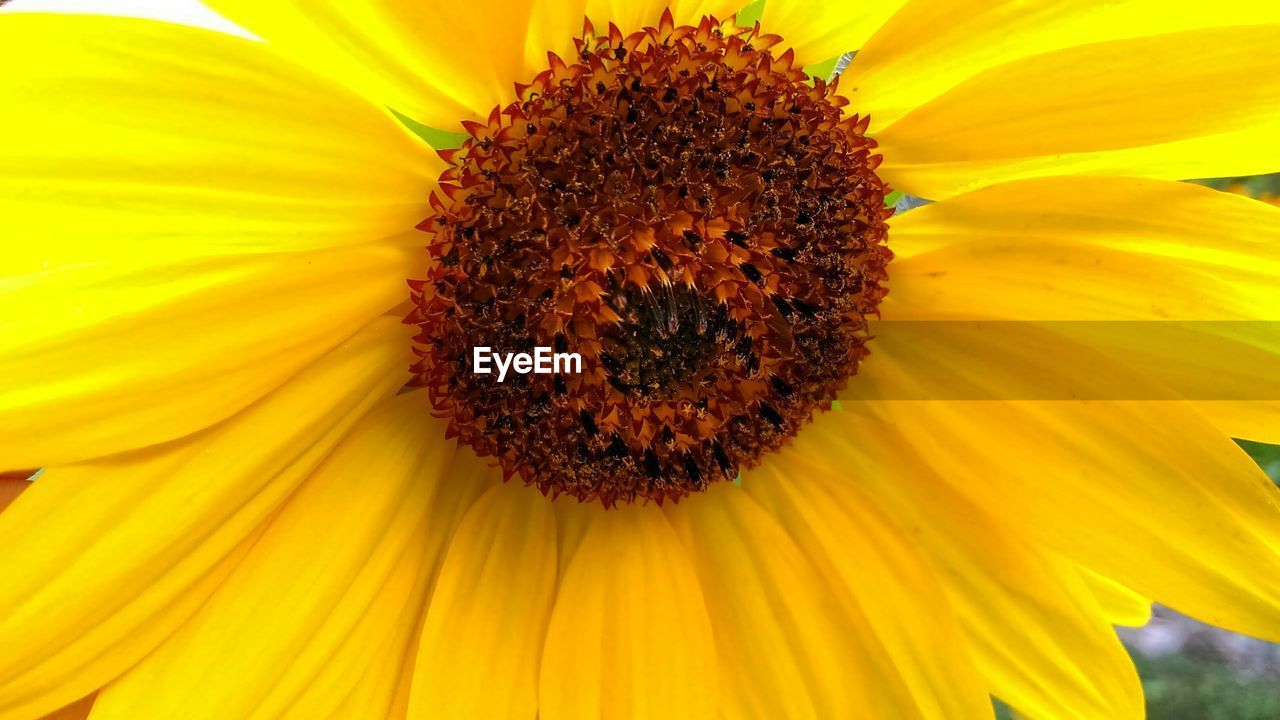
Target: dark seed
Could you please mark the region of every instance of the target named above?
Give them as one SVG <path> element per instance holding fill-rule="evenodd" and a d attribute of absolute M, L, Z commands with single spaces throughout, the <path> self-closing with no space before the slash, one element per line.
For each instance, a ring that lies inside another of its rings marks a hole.
<path fill-rule="evenodd" d="M 598 357 L 607 370 L 614 374 L 618 374 L 621 370 L 621 366 L 617 360 L 607 353 L 601 353 Z"/>
<path fill-rule="evenodd" d="M 762 417 L 773 425 L 778 430 L 782 430 L 784 423 L 784 418 L 771 406 L 763 402 L 758 405 Z"/>
<path fill-rule="evenodd" d="M 797 310 L 808 318 L 812 319 L 817 315 L 819 308 L 798 298 L 793 298 L 792 303 Z"/>
<path fill-rule="evenodd" d="M 730 461 L 721 445 L 717 442 L 712 444 L 712 453 L 721 471 L 727 474 L 732 468 Z"/>
<path fill-rule="evenodd" d="M 657 263 L 664 271 L 669 272 L 672 270 L 673 266 L 671 259 L 665 252 L 657 248 L 653 248 L 651 251 L 651 255 Z"/>
<path fill-rule="evenodd" d="M 694 458 L 690 454 L 685 454 L 684 459 L 684 466 L 689 477 L 695 486 L 701 487 L 703 483 L 702 474 Z"/>
<path fill-rule="evenodd" d="M 655 480 L 661 478 L 661 467 L 659 459 L 652 450 L 646 450 L 644 457 L 644 466 L 647 473 L 650 478 Z"/>
<path fill-rule="evenodd" d="M 771 383 L 773 387 L 781 397 L 787 397 L 793 394 L 794 390 L 791 386 L 779 377 L 775 375 L 771 377 Z"/>

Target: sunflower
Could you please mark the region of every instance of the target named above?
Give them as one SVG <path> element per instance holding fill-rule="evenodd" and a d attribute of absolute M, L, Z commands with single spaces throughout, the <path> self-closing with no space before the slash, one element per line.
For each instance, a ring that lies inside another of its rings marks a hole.
<path fill-rule="evenodd" d="M 1280 641 L 1280 514 L 1275 487 L 1231 438 L 1280 443 L 1280 208 L 1176 180 L 1280 171 L 1280 6 L 1272 2 L 889 0 L 874 3 L 769 1 L 747 13 L 718 0 L 474 0 L 467 2 L 209 0 L 210 6 L 257 38 L 134 18 L 0 13 L 0 272 L 0 467 L 13 502 L 0 516 L 0 720 L 35 718 L 56 711 L 95 718 L 991 718 L 991 695 L 1035 718 L 1141 718 L 1142 688 L 1112 625 L 1143 623 L 1153 600 L 1235 631 Z M 512 356 L 539 347 L 580 359 L 582 372 L 481 374 L 479 347 Z M 805 72 L 857 50 L 838 80 Z M 895 215 L 895 191 L 934 202 Z"/>

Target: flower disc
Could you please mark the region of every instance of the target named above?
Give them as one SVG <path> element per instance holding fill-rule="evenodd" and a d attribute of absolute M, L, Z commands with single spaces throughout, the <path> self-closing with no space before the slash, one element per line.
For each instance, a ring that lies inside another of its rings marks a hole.
<path fill-rule="evenodd" d="M 605 503 L 674 499 L 736 474 L 793 436 L 815 411 L 827 408 L 866 354 L 867 319 L 886 293 L 886 186 L 874 173 L 879 162 L 862 117 L 841 118 L 843 102 L 823 80 L 810 80 L 787 53 L 776 57 L 768 51 L 780 38 L 706 19 L 697 26 L 676 26 L 665 22 L 632 34 L 585 32 L 572 65 L 551 55 L 551 65 L 483 124 L 465 123 L 471 136 L 459 150 L 441 153 L 450 164 L 431 203 L 435 214 L 422 223 L 434 261 L 427 279 L 411 282 L 415 309 L 406 321 L 420 326 L 414 384 L 426 387 L 435 411 L 448 419 L 450 434 L 546 493 Z M 581 374 L 476 374 L 471 364 L 478 345 L 499 353 L 532 353 L 537 346 L 581 355 Z"/>

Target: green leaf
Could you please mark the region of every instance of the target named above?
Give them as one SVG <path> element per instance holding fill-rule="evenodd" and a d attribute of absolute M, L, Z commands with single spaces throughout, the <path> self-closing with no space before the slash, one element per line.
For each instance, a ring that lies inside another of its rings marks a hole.
<path fill-rule="evenodd" d="M 1280 483 L 1280 445 L 1272 445 L 1245 440 L 1236 441 L 1275 482 Z"/>
<path fill-rule="evenodd" d="M 393 108 L 388 108 L 399 121 L 408 129 L 437 150 L 441 150 L 459 148 L 468 137 L 466 134 L 446 131 L 431 127 L 417 121 L 401 113 Z"/>
<path fill-rule="evenodd" d="M 840 59 L 840 56 L 836 56 L 826 61 L 805 67 L 805 71 L 810 77 L 823 79 L 824 81 L 829 80 L 835 69 Z"/>
<path fill-rule="evenodd" d="M 763 15 L 766 0 L 755 0 L 737 13 L 737 23 L 739 26 L 746 27 L 753 25 L 761 19 Z"/>

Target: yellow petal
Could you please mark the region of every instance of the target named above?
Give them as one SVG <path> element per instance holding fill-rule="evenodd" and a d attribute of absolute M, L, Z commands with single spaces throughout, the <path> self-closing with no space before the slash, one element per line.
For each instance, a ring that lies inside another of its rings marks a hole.
<path fill-rule="evenodd" d="M 1208 178 L 1227 172 L 1239 172 L 1244 175 L 1266 174 L 1277 166 L 1276 160 L 1265 153 L 1243 154 L 1240 149 L 1268 147 L 1275 135 L 1274 128 L 1262 123 L 1252 127 L 1153 145 L 1142 145 L 1125 149 L 1029 157 L 1015 160 L 976 160 L 959 163 L 950 161 L 920 164 L 893 170 L 895 187 L 912 192 L 933 191 L 935 199 L 995 184 L 1024 178 L 1073 175 L 1088 176 L 1130 176 L 1163 179 Z M 1224 167 L 1224 158 L 1233 161 L 1232 169 Z"/>
<path fill-rule="evenodd" d="M 0 371 L 7 379 L 0 392 L 0 465 L 26 467 L 68 463 L 137 448 L 181 437 L 224 420 L 288 380 L 301 369 L 406 297 L 403 275 L 412 262 L 406 249 L 372 245 L 320 252 L 194 258 L 162 264 L 144 258 L 73 266 L 0 280 L 6 312 L 0 320 Z"/>
<path fill-rule="evenodd" d="M 710 624 L 701 589 L 691 558 L 658 508 L 632 506 L 594 513 L 591 525 L 563 577 L 550 621 L 540 669 L 539 717 L 545 720 L 702 720 L 717 715 L 717 666 Z"/>
<path fill-rule="evenodd" d="M 556 514 L 558 558 L 559 560 L 558 577 L 564 577 L 570 563 L 577 553 L 578 548 L 585 537 L 588 530 L 595 521 L 599 508 L 592 504 L 572 502 L 557 502 L 553 504 Z"/>
<path fill-rule="evenodd" d="M 927 446 L 913 442 L 911 425 L 893 426 L 878 418 L 857 418 L 837 411 L 820 417 L 780 458 L 799 476 L 830 477 L 833 470 L 846 475 L 839 481 L 860 488 L 909 525 L 937 571 L 948 602 L 962 624 L 966 647 L 987 681 L 990 691 L 1032 717 L 1142 718 L 1142 690 L 1133 665 L 1074 566 L 1037 549 L 1024 538 L 1011 532 L 996 508 L 980 508 L 949 487 L 921 460 Z"/>
<path fill-rule="evenodd" d="M 351 662 L 396 640 L 392 632 L 410 633 L 431 576 L 434 555 L 446 542 L 459 491 L 474 497 L 483 486 L 476 479 L 447 474 L 454 447 L 443 437 L 443 425 L 425 416 L 420 395 L 405 395 L 389 401 L 365 418 L 285 504 L 238 566 L 203 607 L 157 650 L 104 690 L 94 714 L 98 718 L 204 718 L 214 720 L 299 714 L 298 699 L 303 695 L 311 717 L 331 716 L 357 684 L 363 668 Z M 370 707 L 364 716 L 379 716 Z"/>
<path fill-rule="evenodd" d="M 292 381 L 232 420 L 183 441 L 80 465 L 49 468 L 17 502 L 0 515 L 0 577 L 0 648 L 0 719 L 27 718 L 59 707 L 96 689 L 150 652 L 199 606 L 229 569 L 229 556 L 250 537 L 377 400 L 394 392 L 404 374 L 404 326 L 391 318 L 374 325 L 316 363 Z"/>
<path fill-rule="evenodd" d="M 573 39 L 581 36 L 584 17 L 589 17 L 599 32 L 613 22 L 625 33 L 656 24 L 669 5 L 677 22 L 694 24 L 706 14 L 726 20 L 743 5 L 732 0 L 527 0 L 481 0 L 481 4 L 428 6 L 396 0 L 381 3 L 364 0 L 324 9 L 296 0 L 265 6 L 248 0 L 211 0 L 208 4 L 298 61 L 353 88 L 377 104 L 390 106 L 431 127 L 454 130 L 461 120 L 479 118 L 514 99 L 514 82 L 527 82 L 547 67 L 548 51 L 567 58 L 573 54 Z M 805 37 L 822 34 L 805 44 L 820 53 L 854 38 L 864 38 L 875 22 L 857 16 L 858 29 L 832 33 L 808 23 L 800 26 Z M 841 51 L 835 51 L 816 59 L 825 60 Z"/>
<path fill-rule="evenodd" d="M 816 3 L 809 0 L 767 0 L 761 22 L 764 32 L 781 35 L 785 46 L 793 48 L 801 65 L 817 64 L 848 52 L 859 50 L 872 34 L 904 4 L 905 0 L 886 0 L 882 2 L 826 2 Z"/>
<path fill-rule="evenodd" d="M 854 408 L 874 412 L 879 402 L 918 401 L 1007 401 L 1113 400 L 1122 399 L 1174 400 L 1172 391 L 1149 380 L 1092 349 L 1037 323 L 989 323 L 954 320 L 933 322 L 878 323 L 873 326 L 875 334 L 873 351 L 840 399 Z"/>
<path fill-rule="evenodd" d="M 1124 177 L 1049 177 L 1005 183 L 933 203 L 892 218 L 895 258 L 902 260 L 933 249 L 990 236 L 997 239 L 1064 240 L 1086 241 L 1109 247 L 1197 261 L 1241 265 L 1275 251 L 1270 247 L 1280 235 L 1275 225 L 1280 215 L 1280 208 L 1230 193 L 1219 192 L 1196 184 Z M 1203 224 L 1186 225 L 1193 216 Z M 1146 212 L 1158 204 L 1159 212 Z"/>
<path fill-rule="evenodd" d="M 922 346 L 936 344 L 942 334 L 971 356 L 1001 345 L 1013 353 L 1025 352 L 1032 333 L 1060 335 L 1060 361 L 1044 367 L 1059 377 L 1087 370 L 1094 377 L 1078 376 L 1096 391 L 1081 398 L 1145 399 L 1122 374 L 1136 375 L 1170 390 L 1171 395 L 1205 402 L 1202 408 L 1230 435 L 1265 439 L 1278 433 L 1275 410 L 1280 391 L 1274 380 L 1280 366 L 1280 209 L 1185 183 L 1119 178 L 1044 178 L 994 186 L 921 208 L 893 221 L 895 260 L 891 292 L 881 309 L 886 322 L 878 331 L 882 347 L 929 362 Z M 981 317 L 1017 321 L 966 328 L 954 321 Z M 1126 372 L 1099 372 L 1099 363 L 1113 364 Z"/>
<path fill-rule="evenodd" d="M 1062 260 L 1050 253 L 1056 248 L 1074 249 L 1083 244 L 1111 251 L 1130 253 L 1142 262 L 1177 263 L 1188 276 L 1235 287 L 1224 292 L 1234 305 L 1201 291 L 1194 301 L 1176 304 L 1165 296 L 1166 287 L 1143 287 L 1143 279 L 1136 279 L 1112 300 L 1123 304 L 1106 319 L 1269 319 L 1280 317 L 1268 281 L 1280 272 L 1280 208 L 1192 184 L 1118 177 L 1051 177 L 1004 183 L 926 206 L 892 219 L 892 243 L 896 256 L 893 279 L 911 278 L 895 286 L 887 302 L 902 318 L 925 319 L 926 297 L 946 301 L 948 315 L 977 315 L 1015 290 L 1026 294 L 1034 283 L 1026 281 L 1014 289 L 1003 276 L 1015 271 L 1002 265 L 1015 262 L 1022 250 L 1029 248 L 1049 256 L 1037 276 L 1050 274 Z M 981 317 L 996 315 L 1043 319 L 1094 319 L 1098 310 L 1071 306 L 1072 293 L 1087 293 L 1107 276 L 1101 275 L 1072 290 L 1052 276 L 1042 296 L 1014 296 Z M 981 286 L 969 288 L 978 298 L 963 304 L 953 290 L 938 290 L 954 282 L 978 280 L 956 271 L 938 275 L 939 262 L 923 260 L 929 252 L 949 249 L 981 253 L 998 266 L 989 279 L 1002 287 L 988 292 Z M 1098 270 L 1113 275 L 1140 271 L 1137 267 L 1123 266 Z M 1133 294 L 1146 294 L 1141 302 L 1129 299 Z M 1022 308 L 1016 315 L 1007 315 L 1006 308 Z M 1199 289 L 1178 286 L 1178 293 Z"/>
<path fill-rule="evenodd" d="M 869 717 L 919 717 L 929 715 L 937 695 L 928 690 L 923 698 L 912 697 L 910 684 L 928 671 L 896 666 L 909 655 L 902 644 L 889 650 L 873 626 L 876 608 L 859 607 L 839 577 L 823 576 L 820 569 L 790 537 L 783 523 L 792 517 L 774 518 L 736 486 L 721 483 L 699 496 L 686 499 L 668 512 L 686 544 L 695 555 L 713 625 L 721 667 L 725 717 L 839 717 L 842 708 L 859 707 Z M 900 640 L 891 627 L 882 630 Z"/>
<path fill-rule="evenodd" d="M 878 172 L 898 189 L 937 200 L 959 192 L 1017 178 L 1059 174 L 1111 174 L 1172 178 L 1239 175 L 1270 171 L 1278 161 L 1271 144 L 1220 144 L 1214 156 L 1187 155 L 1185 143 L 1232 133 L 1255 135 L 1280 133 L 1280 109 L 1273 100 L 1280 92 L 1280 59 L 1271 53 L 1280 25 L 1208 29 L 1104 42 L 1039 54 L 990 69 L 967 80 L 876 133 L 886 160 Z"/>
<path fill-rule="evenodd" d="M 0 175 L 0 223 L 8 240 L 0 247 L 0 373 L 9 379 L 0 390 L 0 467 L 58 464 L 169 440 L 210 425 L 245 406 L 404 298 L 408 248 L 422 241 L 405 233 L 423 214 L 433 159 L 382 112 L 329 82 L 300 70 L 256 43 L 204 30 L 132 19 L 14 14 L 0 21 L 0 63 L 15 70 L 0 76 L 0 89 L 11 111 L 0 115 L 0 150 L 10 171 Z"/>
<path fill-rule="evenodd" d="M 1280 401 L 1248 399 L 1276 397 L 1274 379 L 1277 369 L 1276 329 L 1274 323 L 1238 323 L 1225 326 L 1243 339 L 1211 333 L 1212 323 L 973 321 L 940 317 L 936 321 L 875 322 L 873 353 L 862 363 L 858 376 L 841 398 L 859 408 L 877 401 L 963 400 L 968 401 L 1016 400 L 1167 401 L 1185 400 L 1227 436 L 1267 442 L 1280 439 Z M 1266 348 L 1257 346 L 1260 335 Z"/>
<path fill-rule="evenodd" d="M 871 499 L 855 487 L 857 480 L 833 471 L 812 472 L 776 455 L 743 479 L 743 488 L 776 517 L 804 554 L 834 585 L 850 595 L 890 659 L 891 668 L 902 678 L 907 690 L 905 701 L 914 704 L 909 716 L 925 718 L 990 718 L 989 695 L 973 664 L 960 627 L 952 611 L 942 599 L 944 591 L 917 542 L 893 522 Z"/>
<path fill-rule="evenodd" d="M 959 494 L 1062 555 L 1147 597 L 1219 626 L 1268 639 L 1280 638 L 1280 492 L 1245 452 L 1186 404 L 1177 402 L 954 402 L 876 402 L 873 412 L 902 427 L 923 458 Z"/>
<path fill-rule="evenodd" d="M 6 13 L 28 13 L 47 12 L 102 15 L 147 19 L 211 29 L 242 37 L 253 37 L 249 33 L 201 4 L 194 2 L 169 2 L 163 3 L 143 2 L 104 3 L 94 0 L 56 0 L 51 3 L 43 2 L 32 5 L 28 3 L 9 4 L 2 10 Z"/>
<path fill-rule="evenodd" d="M 723 21 L 727 21 L 737 12 L 744 8 L 748 3 L 744 3 L 739 0 L 675 0 L 669 3 L 676 23 L 696 24 L 705 16 L 711 16 Z"/>
<path fill-rule="evenodd" d="M 1026 342 L 994 346 L 948 343 L 945 330 L 960 323 L 938 323 L 935 343 L 915 353 L 872 353 L 846 395 L 845 408 L 901 426 L 927 462 L 962 495 L 1070 559 L 1138 593 L 1229 629 L 1270 638 L 1280 633 L 1280 492 L 1236 444 L 1199 414 L 1193 404 L 1160 395 L 1160 387 L 1134 369 L 1097 362 L 1072 362 L 1070 345 Z M 1078 402 L 1071 394 L 1046 401 L 1022 400 L 1038 378 L 1066 375 L 1090 402 Z M 1091 367 L 1104 384 L 1125 383 L 1141 401 L 1104 400 L 1118 395 L 1113 386 L 1101 394 L 1082 376 Z M 918 402 L 911 398 L 958 397 L 975 400 Z M 956 381 L 964 395 L 946 395 L 948 383 Z M 877 402 L 859 402 L 864 387 Z"/>
<path fill-rule="evenodd" d="M 1173 6 L 1165 0 L 1037 0 L 1033 2 L 1009 3 L 996 0 L 955 0 L 943 3 L 930 0 L 910 0 L 867 41 L 844 76 L 839 90 L 854 101 L 854 111 L 871 115 L 871 131 L 876 132 L 971 77 L 1004 64 L 1051 51 L 1109 41 L 1162 35 L 1206 28 L 1280 23 L 1280 7 L 1268 0 L 1231 0 L 1225 3 L 1184 3 Z"/>
<path fill-rule="evenodd" d="M 976 223 L 969 231 L 977 240 L 945 247 L 894 264 L 890 298 L 884 304 L 884 317 L 896 320 L 919 320 L 943 317 L 998 318 L 1064 322 L 1097 319 L 1116 321 L 1212 321 L 1277 320 L 1280 290 L 1272 284 L 1279 274 L 1261 262 L 1255 267 L 1204 264 L 1159 256 L 1159 252 L 1129 252 L 1091 243 L 1083 230 L 1073 239 L 1043 241 L 1033 237 L 1000 237 L 980 234 L 987 228 Z"/>
<path fill-rule="evenodd" d="M 320 5 L 302 0 L 282 0 L 265 4 L 255 0 L 209 0 L 208 5 L 267 41 L 270 46 L 319 73 L 343 83 L 379 106 L 389 106 L 429 126 L 456 131 L 461 120 L 487 116 L 491 109 L 514 99 L 513 83 L 533 79 L 525 66 L 525 41 L 533 4 L 532 0 L 476 0 L 466 3 L 428 3 L 405 0 L 354 0 Z"/>
<path fill-rule="evenodd" d="M 1204 400 L 1196 402 L 1196 408 L 1224 432 L 1233 437 L 1271 444 L 1280 444 L 1280 402 L 1270 401 L 1237 401 Z"/>
<path fill-rule="evenodd" d="M 96 692 L 78 701 L 47 715 L 43 716 L 40 720 L 84 720 L 89 717 L 98 694 Z"/>
<path fill-rule="evenodd" d="M 405 717 L 405 713 L 397 707 L 399 679 L 404 669 L 412 666 L 412 648 L 409 640 L 415 638 L 420 627 L 421 609 L 428 601 L 433 570 L 432 555 L 437 548 L 430 548 L 425 543 L 410 547 L 393 570 L 392 575 L 343 643 L 331 651 L 327 661 L 301 692 L 278 716 L 284 720 L 311 720 L 318 717 L 330 717 L 354 720 L 382 720 Z M 430 527 L 421 527 L 421 531 L 430 533 Z"/>
<path fill-rule="evenodd" d="M 871 326 L 875 336 L 872 355 L 861 364 L 857 379 L 841 396 L 847 400 L 1013 400 L 1166 401 L 1185 400 L 1205 405 L 1273 405 L 1280 390 L 1269 381 L 1280 369 L 1276 329 L 1270 324 L 1232 324 L 1225 329 L 1238 331 L 1238 338 L 1213 334 L 1214 325 L 1191 323 L 977 321 L 940 318 L 933 321 L 877 322 Z M 1222 412 L 1223 433 L 1248 421 L 1256 422 L 1261 433 L 1274 432 L 1269 415 Z M 1247 330 L 1259 328 L 1266 332 L 1249 334 Z"/>
<path fill-rule="evenodd" d="M 407 134 L 387 113 L 337 85 L 285 61 L 262 44 L 206 30 L 138 19 L 15 13 L 0 17 L 0 62 L 9 70 L 0 77 L 6 112 L 0 115 L 0 150 L 6 169 L 0 176 L 0 221 L 6 241 L 0 249 L 0 277 L 105 260 L 165 260 L 230 254 L 314 250 L 355 245 L 410 231 L 429 211 L 425 202 L 441 162 L 429 148 Z"/>
<path fill-rule="evenodd" d="M 487 0 L 465 4 L 427 4 L 394 0 L 388 1 L 358 0 L 324 8 L 299 0 L 288 0 L 267 5 L 249 0 L 210 0 L 208 4 L 304 65 L 344 83 L 376 104 L 389 106 L 434 128 L 457 131 L 462 120 L 486 117 L 492 109 L 515 100 L 514 83 L 527 82 L 548 66 L 547 53 L 551 51 L 566 59 L 574 54 L 573 39 L 581 36 L 584 17 L 590 17 L 598 31 L 604 31 L 612 21 L 627 33 L 657 23 L 668 2 L 649 0 Z M 705 13 L 727 19 L 740 4 L 723 0 L 677 0 L 670 5 L 678 22 L 694 23 Z"/>
<path fill-rule="evenodd" d="M 1090 590 L 1104 616 L 1113 624 L 1134 627 L 1145 625 L 1151 619 L 1151 604 L 1149 600 L 1127 588 L 1112 579 L 1085 568 L 1080 568 L 1081 577 Z"/>
<path fill-rule="evenodd" d="M 538 714 L 538 667 L 555 592 L 557 560 L 555 519 L 550 502 L 535 490 L 514 482 L 490 490 L 467 514 L 450 546 L 427 615 L 418 653 L 410 702 L 409 718 L 535 718 Z"/>
<path fill-rule="evenodd" d="M 575 50 L 573 40 L 582 36 L 587 0 L 532 0 L 532 9 L 525 39 L 525 54 L 524 65 L 526 72 L 548 67 L 548 51 L 562 58 L 572 57 Z M 526 83 L 531 77 L 522 76 L 514 79 Z M 607 29 L 607 25 L 601 25 L 601 30 Z"/>
<path fill-rule="evenodd" d="M 615 24 L 625 33 L 632 32 L 646 26 L 657 26 L 662 13 L 669 3 L 662 0 L 586 0 L 585 12 L 595 25 L 598 32 L 607 29 L 609 23 Z"/>
<path fill-rule="evenodd" d="M 944 529 L 934 545 L 938 564 L 945 567 L 944 582 L 950 598 L 965 628 L 969 649 L 987 678 L 990 691 L 1029 717 L 1089 717 L 1139 720 L 1144 717 L 1142 688 L 1132 661 L 1111 627 L 1111 618 L 1096 607 L 1086 585 L 1071 576 L 1072 565 L 1038 551 L 997 530 L 985 533 L 975 525 L 963 533 Z"/>
<path fill-rule="evenodd" d="M 426 580 L 425 585 L 412 590 L 406 613 L 402 613 L 396 627 L 377 620 L 374 625 L 387 641 L 387 647 L 379 648 L 371 642 L 360 642 L 353 653 L 343 650 L 336 667 L 331 663 L 312 682 L 306 693 L 281 716 L 289 720 L 308 720 L 319 717 L 386 719 L 402 720 L 407 717 L 410 687 L 428 602 L 434 589 L 449 539 L 453 536 L 468 509 L 485 489 L 500 480 L 494 470 L 465 447 L 454 447 L 445 478 L 433 500 L 428 525 L 418 531 L 418 536 L 430 535 L 430 543 L 417 543 L 413 548 L 425 553 L 420 561 L 429 573 L 416 572 L 412 579 L 398 570 L 397 583 Z M 347 672 L 360 677 L 340 710 L 332 712 L 330 684 L 341 684 Z M 363 624 L 371 624 L 367 616 Z"/>
<path fill-rule="evenodd" d="M 860 634 L 867 630 L 866 621 L 829 589 L 811 563 L 785 534 L 785 530 L 737 487 L 721 483 L 697 497 L 687 498 L 670 511 L 674 524 L 696 561 L 713 627 L 720 669 L 722 715 L 735 718 L 811 717 L 836 717 L 839 708 L 875 708 L 877 679 L 893 678 L 891 671 L 876 671 L 889 663 L 877 663 L 875 640 Z"/>

